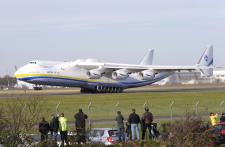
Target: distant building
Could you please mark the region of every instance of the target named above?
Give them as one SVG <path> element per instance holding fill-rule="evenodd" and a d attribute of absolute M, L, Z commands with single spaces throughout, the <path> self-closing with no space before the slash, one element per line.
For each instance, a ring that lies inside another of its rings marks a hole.
<path fill-rule="evenodd" d="M 222 82 L 225 83 L 225 69 L 223 68 L 215 70 L 213 74 L 213 78 L 218 82 Z"/>
<path fill-rule="evenodd" d="M 23 89 L 32 89 L 39 90 L 49 88 L 61 88 L 63 87 L 57 86 L 53 86 L 41 85 L 37 85 L 29 83 L 23 81 L 17 80 L 17 84 L 15 84 L 14 88 Z"/>
<path fill-rule="evenodd" d="M 171 84 L 196 84 L 213 83 L 225 83 L 225 68 L 215 68 L 212 77 L 201 77 L 201 73 L 199 72 L 177 72 L 170 76 L 171 77 L 166 78 L 159 82 L 156 83 L 160 85 Z"/>
<path fill-rule="evenodd" d="M 26 83 L 27 82 L 17 80 L 17 84 L 14 86 L 15 88 L 24 89 L 33 89 L 33 88 L 35 85 L 34 84 Z"/>

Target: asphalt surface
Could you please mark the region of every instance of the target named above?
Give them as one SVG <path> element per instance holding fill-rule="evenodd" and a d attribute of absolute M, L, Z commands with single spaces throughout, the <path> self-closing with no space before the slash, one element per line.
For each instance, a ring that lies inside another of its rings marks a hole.
<path fill-rule="evenodd" d="M 151 93 L 174 92 L 195 92 L 214 91 L 225 91 L 225 84 L 206 84 L 202 85 L 177 85 L 161 86 L 157 85 L 141 87 L 137 88 L 126 89 L 123 93 Z M 61 88 L 57 89 L 46 89 L 38 91 L 31 90 L 27 90 L 19 89 L 21 90 L 16 89 L 6 90 L 0 90 L 0 98 L 14 98 L 27 97 L 36 96 L 63 95 L 88 95 L 86 94 L 80 93 L 80 89 L 78 88 Z M 111 94 L 109 93 L 102 93 L 105 94 Z M 92 94 L 87 94 L 90 95 Z"/>

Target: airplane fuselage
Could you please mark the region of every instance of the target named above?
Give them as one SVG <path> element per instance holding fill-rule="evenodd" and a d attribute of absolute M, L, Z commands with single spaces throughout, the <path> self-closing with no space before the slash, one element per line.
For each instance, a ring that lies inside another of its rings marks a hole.
<path fill-rule="evenodd" d="M 100 62 L 94 59 L 79 60 L 70 62 L 63 62 L 41 61 L 32 61 L 27 64 L 19 69 L 15 74 L 16 78 L 19 80 L 38 85 L 63 86 L 66 87 L 80 87 L 82 92 L 121 92 L 125 89 L 130 88 L 139 87 L 152 84 L 165 78 L 169 76 L 175 72 L 190 71 L 200 71 L 202 75 L 207 77 L 212 76 L 213 70 L 213 46 L 208 46 L 205 50 L 200 58 L 198 62 L 195 66 L 168 66 L 152 65 L 153 54 L 154 50 L 149 50 L 139 64 L 128 64 Z"/>
<path fill-rule="evenodd" d="M 67 87 L 80 87 L 82 92 L 122 92 L 122 90 L 129 88 L 139 87 L 152 84 L 165 78 L 172 74 L 174 72 L 161 72 L 156 74 L 153 79 L 145 80 L 141 80 L 138 74 L 134 73 L 130 74 L 126 79 L 116 80 L 111 77 L 111 75 L 104 75 L 98 79 L 90 79 L 87 74 L 87 70 L 74 65 L 74 62 L 63 62 L 41 61 L 32 61 L 26 65 L 20 68 L 15 74 L 16 78 L 19 80 L 38 85 L 60 86 Z"/>

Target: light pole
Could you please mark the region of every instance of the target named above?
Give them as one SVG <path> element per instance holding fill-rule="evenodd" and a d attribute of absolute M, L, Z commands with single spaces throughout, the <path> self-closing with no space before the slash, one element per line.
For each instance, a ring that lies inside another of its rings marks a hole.
<path fill-rule="evenodd" d="M 173 119 L 173 109 L 174 101 L 171 101 L 169 108 L 170 108 L 170 118 L 172 122 Z"/>
<path fill-rule="evenodd" d="M 224 113 L 223 112 L 223 109 L 224 101 L 225 100 L 221 101 L 220 106 L 219 104 L 220 108 L 220 114 Z"/>
<path fill-rule="evenodd" d="M 92 100 L 91 98 L 89 105 L 88 106 L 89 121 L 89 129 L 91 129 L 91 119 L 90 118 L 91 114 Z"/>
<path fill-rule="evenodd" d="M 195 105 L 196 115 L 197 117 L 199 112 L 199 110 L 198 112 L 199 102 L 198 100 Z"/>

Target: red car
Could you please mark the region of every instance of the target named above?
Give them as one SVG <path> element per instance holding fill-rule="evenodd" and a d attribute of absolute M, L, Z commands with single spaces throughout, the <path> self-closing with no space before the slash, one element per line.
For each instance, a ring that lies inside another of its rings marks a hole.
<path fill-rule="evenodd" d="M 211 137 L 212 137 L 217 145 L 222 144 L 224 144 L 225 142 L 225 122 L 223 122 L 216 124 L 216 125 L 209 129 L 210 138 Z"/>

